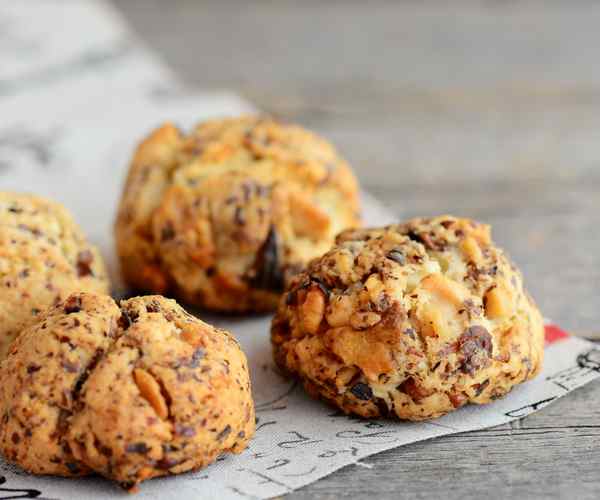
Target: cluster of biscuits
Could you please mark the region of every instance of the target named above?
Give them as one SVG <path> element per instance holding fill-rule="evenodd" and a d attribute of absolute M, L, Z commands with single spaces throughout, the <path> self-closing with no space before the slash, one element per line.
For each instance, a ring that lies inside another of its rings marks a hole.
<path fill-rule="evenodd" d="M 387 416 L 410 420 L 434 418 L 469 403 L 483 404 L 502 396 L 540 371 L 543 357 L 543 326 L 539 311 L 523 287 L 521 274 L 491 239 L 489 227 L 470 220 L 448 216 L 421 218 L 382 228 L 360 229 L 358 186 L 352 171 L 329 143 L 300 127 L 282 124 L 267 118 L 244 117 L 209 121 L 186 135 L 168 123 L 140 143 L 131 163 L 115 224 L 117 247 L 124 279 L 135 290 L 154 294 L 116 302 L 108 295 L 110 287 L 102 259 L 61 205 L 30 195 L 0 192 L 0 452 L 8 460 L 33 473 L 74 476 L 98 473 L 130 489 L 147 478 L 199 469 L 224 452 L 241 452 L 254 434 L 255 416 L 246 357 L 232 335 L 193 317 L 166 294 L 203 309 L 234 313 L 276 311 L 270 332 L 275 360 L 282 371 L 301 380 L 308 393 L 364 418 Z"/>

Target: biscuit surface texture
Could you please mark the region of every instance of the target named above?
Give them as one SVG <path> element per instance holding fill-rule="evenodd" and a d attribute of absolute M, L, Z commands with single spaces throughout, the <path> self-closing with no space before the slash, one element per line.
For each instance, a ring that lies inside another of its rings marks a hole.
<path fill-rule="evenodd" d="M 310 263 L 306 271 L 296 276 L 281 301 L 272 325 L 272 338 L 275 360 L 283 370 L 301 379 L 310 395 L 325 399 L 347 412 L 366 417 L 388 416 L 411 420 L 421 420 L 440 416 L 469 403 L 483 404 L 503 396 L 514 386 L 537 375 L 542 368 L 544 341 L 543 321 L 538 309 L 523 287 L 522 276 L 501 250 L 491 241 L 489 227 L 466 219 L 442 216 L 417 219 L 384 228 L 348 230 L 338 236 L 336 245 L 328 253 Z"/>
<path fill-rule="evenodd" d="M 158 296 L 140 297 L 122 301 L 119 307 L 108 295 L 74 294 L 42 316 L 39 322 L 26 329 L 12 345 L 9 355 L 0 365 L 0 449 L 6 459 L 33 473 L 72 476 L 96 473 L 117 481 L 128 489 L 149 478 L 188 471 L 206 466 L 224 452 L 241 453 L 254 433 L 255 419 L 246 357 L 230 333 L 215 328 L 190 315 L 174 301 Z"/>
<path fill-rule="evenodd" d="M 89 244 L 69 213 L 62 205 L 37 196 L 0 191 L 0 360 L 4 358 L 11 342 L 24 327 L 34 322 L 41 312 L 77 291 L 108 293 L 109 285 L 103 260 L 95 247 Z"/>
<path fill-rule="evenodd" d="M 159 293 L 171 293 L 189 303 L 215 310 L 238 312 L 273 310 L 288 278 L 301 268 L 312 258 L 325 252 L 332 244 L 337 233 L 358 224 L 358 191 L 356 181 L 350 169 L 329 143 L 300 127 L 282 124 L 268 118 L 244 117 L 204 122 L 186 136 L 170 124 L 163 125 L 142 142 L 134 155 L 125 185 L 115 226 L 117 246 L 124 278 L 133 288 Z"/>

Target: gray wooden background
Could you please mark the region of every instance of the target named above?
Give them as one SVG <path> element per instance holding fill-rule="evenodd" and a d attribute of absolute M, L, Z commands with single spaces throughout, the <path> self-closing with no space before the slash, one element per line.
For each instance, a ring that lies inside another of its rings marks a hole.
<path fill-rule="evenodd" d="M 142 38 L 191 84 L 205 88 L 228 88 L 239 92 L 268 112 L 316 130 L 333 141 L 355 169 L 364 186 L 404 217 L 447 212 L 476 218 L 493 224 L 495 238 L 522 267 L 529 288 L 547 316 L 580 335 L 600 334 L 600 34 L 600 3 L 586 1 L 550 2 L 492 1 L 414 2 L 370 1 L 287 1 L 113 0 Z M 373 468 L 350 466 L 289 496 L 296 499 L 381 498 L 600 498 L 600 383 L 592 383 L 529 418 L 495 429 L 442 438 L 389 451 L 366 460 Z"/>

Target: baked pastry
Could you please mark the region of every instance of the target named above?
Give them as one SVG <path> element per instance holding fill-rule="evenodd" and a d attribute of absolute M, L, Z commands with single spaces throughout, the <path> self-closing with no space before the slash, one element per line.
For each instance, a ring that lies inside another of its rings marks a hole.
<path fill-rule="evenodd" d="M 482 404 L 503 396 L 514 386 L 537 375 L 542 368 L 544 339 L 543 321 L 538 309 L 523 287 L 522 276 L 502 251 L 491 242 L 489 226 L 450 216 L 414 219 L 404 223 L 377 229 L 349 230 L 339 235 L 335 246 L 295 278 L 281 301 L 272 325 L 272 340 L 276 362 L 284 370 L 300 378 L 309 394 L 326 399 L 345 412 L 367 417 L 394 416 L 401 419 L 418 420 L 438 417 L 468 403 Z"/>
<path fill-rule="evenodd" d="M 224 451 L 239 452 L 245 448 L 254 431 L 255 421 L 246 357 L 230 333 L 215 328 L 190 315 L 174 301 L 158 296 L 137 297 L 117 304 L 107 295 L 74 294 L 41 316 L 39 321 L 22 332 L 12 345 L 9 355 L 0 365 L 0 450 L 6 459 L 33 473 L 66 476 L 78 476 L 95 472 L 114 480 L 129 490 L 147 478 L 180 473 L 206 466 Z"/>
<path fill-rule="evenodd" d="M 75 291 L 85 291 L 101 293 L 108 293 L 109 285 L 103 260 L 95 247 L 89 244 L 69 213 L 62 205 L 37 196 L 0 191 L 0 360 L 4 358 L 11 342 L 22 329 L 36 321 L 37 316 L 48 307 L 62 300 Z"/>
<path fill-rule="evenodd" d="M 116 224 L 116 241 L 125 279 L 135 289 L 175 295 L 188 303 L 214 310 L 234 312 L 266 311 L 275 309 L 286 280 L 300 269 L 312 258 L 325 252 L 333 243 L 335 235 L 343 229 L 356 226 L 359 221 L 357 183 L 350 169 L 328 142 L 299 127 L 281 124 L 269 118 L 244 117 L 204 122 L 186 136 L 168 122 L 141 143 L 134 155 L 123 193 Z"/>

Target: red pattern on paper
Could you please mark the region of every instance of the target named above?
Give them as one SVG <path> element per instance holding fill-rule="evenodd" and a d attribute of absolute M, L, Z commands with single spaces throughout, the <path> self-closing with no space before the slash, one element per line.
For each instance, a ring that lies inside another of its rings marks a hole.
<path fill-rule="evenodd" d="M 545 337 L 546 345 L 549 345 L 558 341 L 565 340 L 563 339 L 569 338 L 569 334 L 555 325 L 551 324 L 547 324 L 545 327 Z"/>

